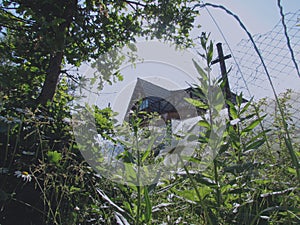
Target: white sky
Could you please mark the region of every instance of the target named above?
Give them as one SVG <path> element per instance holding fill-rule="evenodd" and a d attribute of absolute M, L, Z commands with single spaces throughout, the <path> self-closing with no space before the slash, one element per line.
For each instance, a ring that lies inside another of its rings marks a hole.
<path fill-rule="evenodd" d="M 273 30 L 275 26 L 280 22 L 281 18 L 277 0 L 209 0 L 203 2 L 211 3 L 217 5 L 221 5 L 225 7 L 233 13 L 237 15 L 252 35 L 263 35 Z M 227 42 L 232 50 L 235 57 L 237 57 L 236 52 L 242 51 L 241 46 L 237 47 L 237 45 L 242 39 L 249 40 L 249 38 L 245 32 L 234 18 L 221 9 L 210 7 L 200 9 L 200 15 L 197 19 L 197 23 L 201 24 L 201 31 L 210 32 L 211 34 L 211 39 L 216 43 L 220 42 L 225 44 Z M 275 87 L 277 94 L 284 92 L 288 87 L 299 92 L 300 82 L 295 69 L 295 73 L 291 74 L 286 71 L 280 74 L 272 68 L 272 65 L 267 65 L 269 71 L 272 77 L 273 75 L 272 81 Z M 273 97 L 273 94 L 269 81 L 259 82 L 260 79 L 266 78 L 266 74 L 262 73 L 257 75 L 258 80 L 250 80 L 255 77 L 245 77 L 251 96 L 255 95 L 256 98 L 267 97 Z M 281 4 L 283 8 L 284 13 L 297 12 L 300 8 L 300 0 L 281 0 Z M 270 47 L 271 54 L 275 56 L 280 50 L 285 45 L 287 50 L 285 39 L 284 42 L 279 47 L 277 53 L 274 45 L 274 49 Z M 231 85 L 232 89 L 237 88 L 245 93 L 249 93 L 246 89 L 241 89 L 233 83 Z M 296 59 L 300 67 L 299 51 L 295 47 Z M 292 65 L 291 59 L 286 59 L 283 63 L 290 62 Z M 230 54 L 229 50 L 224 50 L 224 54 Z M 193 36 L 198 35 L 198 31 L 194 31 Z M 227 70 L 229 67 L 231 62 L 227 61 Z M 272 56 L 270 54 L 268 60 L 272 60 Z M 259 59 L 257 55 L 257 66 L 259 63 Z M 215 69 L 219 69 L 217 65 L 212 68 Z M 229 77 L 234 74 L 235 71 L 232 71 Z M 249 61 L 251 54 L 253 52 L 249 52 Z M 242 88 L 245 84 L 242 81 Z M 250 61 L 248 65 L 252 65 Z M 219 26 L 220 30 L 216 27 Z M 232 59 L 229 60 L 233 63 Z M 246 58 L 246 52 L 244 56 Z M 260 75 L 264 77 L 259 77 Z"/>
<path fill-rule="evenodd" d="M 191 84 L 193 80 L 197 80 L 196 75 L 192 75 L 193 72 L 188 71 L 179 57 L 172 59 L 172 53 L 164 48 L 156 47 L 144 51 L 151 54 L 146 59 L 159 62 L 150 64 L 137 66 L 136 69 L 126 67 L 121 70 L 124 76 L 124 81 L 119 83 L 113 84 L 113 86 L 106 86 L 99 96 L 90 98 L 98 105 L 104 107 L 109 104 L 119 112 L 127 109 L 129 98 L 131 92 L 127 86 L 133 87 L 137 76 L 147 80 L 147 78 L 152 77 L 151 81 L 154 81 L 153 76 L 164 78 L 155 83 L 166 88 L 162 81 L 168 80 L 170 85 L 171 83 L 180 88 L 186 87 L 185 79 Z M 272 30 L 281 18 L 279 13 L 279 9 L 277 5 L 277 0 L 250 0 L 211 0 L 210 3 L 217 4 L 221 4 L 234 13 L 238 15 L 251 34 L 262 34 Z M 220 9 L 216 9 L 209 7 L 207 8 L 221 29 L 228 43 L 233 49 L 243 38 L 248 40 L 248 37 L 233 18 Z M 225 41 L 216 26 L 206 9 L 201 9 L 200 14 L 196 21 L 203 26 L 191 35 L 195 37 L 203 31 L 207 32 L 211 32 L 211 38 L 215 43 L 220 42 L 224 43 Z M 285 12 L 294 12 L 300 9 L 300 0 L 282 0 L 282 4 Z M 191 56 L 182 59 L 191 63 Z"/>
<path fill-rule="evenodd" d="M 235 14 L 239 16 L 242 21 L 251 34 L 265 33 L 273 29 L 273 28 L 281 18 L 277 4 L 277 0 L 210 0 L 204 2 L 222 5 L 231 11 Z M 244 32 L 233 18 L 220 9 L 216 9 L 211 7 L 207 7 L 207 8 L 214 18 L 218 24 L 230 45 L 236 45 L 240 40 L 244 38 L 248 39 Z M 206 9 L 202 9 L 200 12 L 200 15 L 197 20 L 202 27 L 202 31 L 211 32 L 211 36 L 215 41 L 220 42 L 225 42 L 224 41 L 221 35 Z M 285 13 L 294 12 L 300 9 L 300 0 L 282 0 L 281 4 Z"/>

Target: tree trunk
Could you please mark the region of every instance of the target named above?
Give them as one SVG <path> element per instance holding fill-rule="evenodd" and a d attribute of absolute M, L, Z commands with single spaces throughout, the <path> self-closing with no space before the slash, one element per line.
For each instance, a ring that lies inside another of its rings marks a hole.
<path fill-rule="evenodd" d="M 65 41 L 68 30 L 73 20 L 73 16 L 77 10 L 77 6 L 78 0 L 71 0 L 69 1 L 65 1 L 65 8 L 61 16 L 65 21 L 61 24 L 59 26 L 54 37 L 54 42 L 52 42 L 57 44 L 56 45 L 53 50 L 54 50 L 50 58 L 49 66 L 46 72 L 46 77 L 40 94 L 37 100 L 37 104 L 45 105 L 48 101 L 52 101 L 55 94 L 56 88 L 59 80 L 59 76 L 61 72 L 62 63 L 64 55 L 65 45 Z"/>
<path fill-rule="evenodd" d="M 49 66 L 46 74 L 46 78 L 42 88 L 42 90 L 37 100 L 37 103 L 40 104 L 45 105 L 47 102 L 52 100 L 54 96 L 58 82 L 60 73 L 61 71 L 61 67 L 63 56 L 63 52 L 58 52 L 51 56 Z"/>

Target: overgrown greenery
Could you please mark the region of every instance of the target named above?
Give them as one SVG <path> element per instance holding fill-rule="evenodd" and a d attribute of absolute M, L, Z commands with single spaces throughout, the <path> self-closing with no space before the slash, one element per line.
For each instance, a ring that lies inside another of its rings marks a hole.
<path fill-rule="evenodd" d="M 203 70 L 195 61 L 195 66 L 199 74 L 199 84 L 195 84 L 195 94 L 200 100 L 185 99 L 203 111 L 207 110 L 209 116 L 198 122 L 201 131 L 197 137 L 199 144 L 189 162 L 167 179 L 163 179 L 152 185 L 141 186 L 133 182 L 126 185 L 112 182 L 94 171 L 81 155 L 72 131 L 70 109 L 71 94 L 68 76 L 60 78 L 59 82 L 55 82 L 55 95 L 41 97 L 48 76 L 55 76 L 48 69 L 55 61 L 59 69 L 58 76 L 67 71 L 62 71 L 61 66 L 68 64 L 78 66 L 81 62 L 132 40 L 135 34 L 174 40 L 179 43 L 190 43 L 186 36 L 191 26 L 194 13 L 187 6 L 188 1 L 145 1 L 147 5 L 138 2 L 122 1 L 33 1 L 1 1 L 0 24 L 2 29 L 0 61 L 0 225 L 59 224 L 206 224 L 300 224 L 300 203 L 298 169 L 300 155 L 297 130 L 297 125 L 293 121 L 289 103 L 290 91 L 279 99 L 287 124 L 283 124 L 282 115 L 277 111 L 273 114 L 266 114 L 264 106 L 268 104 L 267 100 L 244 102 L 243 95 L 239 94 L 234 101 L 226 101 L 231 115 L 214 121 L 210 118 L 220 116 L 225 107 L 221 97 L 212 87 L 225 85 L 223 80 L 215 81 L 211 79 L 209 70 L 213 54 L 213 45 L 205 34 L 200 37 L 203 52 L 201 56 L 207 61 L 207 70 Z M 135 116 L 128 129 L 133 133 L 132 142 L 126 142 L 125 151 L 117 157 L 135 166 L 153 162 L 155 158 L 149 146 L 144 150 L 139 143 L 144 117 Z M 117 142 L 113 135 L 115 131 L 112 119 L 113 113 L 109 108 L 101 109 L 91 105 L 88 109 L 95 114 L 97 132 L 107 139 Z M 203 151 L 208 147 L 212 148 L 212 160 L 206 164 L 204 169 L 195 170 L 195 165 L 203 161 Z M 286 142 L 284 126 L 289 127 L 288 132 L 294 143 Z M 142 21 L 148 21 L 147 27 L 142 26 Z M 73 15 L 72 22 L 67 22 L 70 15 Z M 210 137 L 217 137 L 216 141 L 212 142 Z M 126 6 L 135 9 L 125 11 Z M 62 57 L 58 62 L 53 59 L 58 57 Z M 176 3 L 182 7 L 176 8 Z M 83 28 L 87 32 L 80 32 Z"/>
<path fill-rule="evenodd" d="M 188 36 L 189 32 L 192 28 L 196 12 L 191 9 L 189 0 L 154 1 L 150 0 L 144 1 L 108 0 L 87 0 L 83 1 L 75 0 L 60 1 L 60 0 L 43 1 L 31 0 L 3 0 L 0 4 L 0 31 L 3 37 L 0 43 L 1 53 L 1 61 L 6 65 L 1 70 L 1 87 L 6 92 L 10 90 L 10 95 L 14 94 L 11 90 L 18 89 L 16 98 L 23 101 L 23 105 L 45 104 L 53 99 L 57 84 L 63 74 L 78 81 L 79 77 L 62 67 L 67 65 L 77 67 L 86 61 L 94 60 L 103 54 L 134 41 L 136 37 L 156 38 L 175 41 L 175 43 L 189 45 L 191 41 Z M 104 81 L 108 81 L 112 77 L 102 77 Z"/>

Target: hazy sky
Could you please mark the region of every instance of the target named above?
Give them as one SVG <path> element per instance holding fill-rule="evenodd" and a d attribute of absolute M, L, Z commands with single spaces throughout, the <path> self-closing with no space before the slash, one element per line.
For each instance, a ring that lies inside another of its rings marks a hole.
<path fill-rule="evenodd" d="M 203 2 L 205 2 L 223 6 L 239 17 L 248 30 L 253 36 L 257 34 L 262 35 L 272 31 L 277 24 L 281 21 L 280 11 L 277 0 L 208 0 Z M 228 48 L 224 48 L 226 54 L 232 53 L 236 58 L 238 51 L 243 51 L 242 47 L 236 45 L 243 39 L 249 40 L 249 38 L 234 18 L 221 9 L 209 7 L 200 10 L 200 15 L 196 20 L 202 27 L 200 31 L 211 32 L 211 37 L 214 43 L 220 42 L 224 44 L 228 43 L 233 52 L 229 52 Z M 245 71 L 242 69 L 251 96 L 255 95 L 257 98 L 269 96 L 273 96 L 270 85 L 264 72 L 257 74 L 255 69 L 249 77 L 250 70 Z M 280 68 L 276 65 L 271 65 L 267 64 L 269 72 L 273 76 L 272 80 L 277 92 L 284 92 L 288 87 L 299 92 L 300 80 L 296 73 L 290 73 L 286 69 L 279 72 L 275 70 L 274 66 Z M 266 51 L 261 53 L 268 58 L 263 59 L 272 62 L 275 58 L 276 54 L 285 55 L 287 57 L 291 56 L 280 49 L 285 48 L 286 41 L 283 37 L 276 37 L 283 41 L 283 43 L 277 43 L 278 48 L 270 46 L 268 50 L 273 52 L 270 56 Z M 280 0 L 285 14 L 291 12 L 300 12 L 300 0 Z M 244 89 L 240 89 L 246 85 L 242 81 L 240 72 L 233 80 L 237 67 L 235 67 L 231 73 L 231 87 L 239 91 L 248 92 Z M 300 65 L 298 49 L 295 46 L 295 57 Z M 284 62 L 280 61 L 286 65 L 291 63 L 291 59 L 285 58 Z M 259 57 L 251 60 L 256 60 L 256 67 L 259 63 Z M 233 62 L 232 58 L 227 61 L 228 66 Z M 215 20 L 221 31 L 219 31 L 213 19 Z M 295 33 L 295 28 L 292 32 L 288 26 L 288 31 Z M 255 61 L 248 61 L 249 66 Z M 240 66 L 246 65 L 244 61 Z M 249 58 L 253 52 L 249 52 Z M 219 67 L 213 67 L 214 71 Z M 199 35 L 196 32 L 192 35 Z M 223 39 L 222 33 L 226 37 Z M 295 43 L 297 39 L 291 41 Z M 239 83 L 234 82 L 239 80 Z"/>
<path fill-rule="evenodd" d="M 242 21 L 250 32 L 252 34 L 265 33 L 271 30 L 278 23 L 281 18 L 279 13 L 279 9 L 277 5 L 277 0 L 210 0 L 205 2 L 222 5 L 234 13 L 237 14 Z M 207 8 L 217 22 L 219 26 L 224 34 L 227 40 L 231 44 L 236 44 L 243 38 L 247 38 L 247 37 L 238 24 L 233 18 L 220 9 L 215 9 L 211 7 L 207 7 Z M 198 21 L 202 26 L 203 31 L 211 32 L 211 36 L 215 41 L 220 42 L 218 41 L 225 42 L 224 41 L 212 19 L 205 8 L 200 11 L 201 15 L 198 17 Z M 300 0 L 281 0 L 283 8 L 285 13 L 290 12 L 295 12 L 300 9 Z"/>
<path fill-rule="evenodd" d="M 193 84 L 192 80 L 196 80 L 197 74 L 193 76 L 193 72 L 188 71 L 182 63 L 192 63 L 191 57 L 171 57 L 175 55 L 171 50 L 167 50 L 162 47 L 156 47 L 150 44 L 150 49 L 145 49 L 149 45 L 143 45 L 141 53 L 152 53 L 146 59 L 153 61 L 148 65 L 139 65 L 135 68 L 129 67 L 121 68 L 121 72 L 124 76 L 124 81 L 116 83 L 111 86 L 108 85 L 101 91 L 99 96 L 90 97 L 98 105 L 107 106 L 109 102 L 113 106 L 119 106 L 125 110 L 129 100 L 129 97 L 134 86 L 130 84 L 136 81 L 136 77 L 140 77 L 147 80 L 148 77 L 153 77 L 157 76 L 166 79 L 171 83 L 175 83 L 178 89 L 184 88 L 186 81 Z M 239 16 L 251 34 L 262 34 L 271 31 L 275 25 L 279 22 L 280 18 L 279 9 L 277 5 L 277 0 L 210 0 L 209 3 L 221 4 Z M 200 11 L 200 16 L 196 18 L 198 23 L 203 26 L 191 35 L 199 35 L 202 31 L 211 32 L 211 37 L 215 43 L 220 42 L 224 43 L 224 40 L 206 9 L 208 9 L 216 21 L 225 36 L 227 42 L 234 48 L 243 38 L 248 39 L 245 33 L 234 19 L 222 10 L 209 7 Z M 300 8 L 300 0 L 283 0 L 282 4 L 285 12 L 297 12 Z M 162 79 L 159 79 L 155 84 L 165 86 Z M 189 65 L 188 68 L 194 68 L 193 65 Z M 118 113 L 123 110 L 117 109 Z M 127 103 L 124 99 L 128 99 Z M 86 71 L 87 75 L 90 72 Z M 192 75 L 187 77 L 187 74 Z M 192 76 L 193 79 L 189 80 Z M 129 91 L 129 85 L 131 88 Z M 152 79 L 151 81 L 156 81 Z"/>

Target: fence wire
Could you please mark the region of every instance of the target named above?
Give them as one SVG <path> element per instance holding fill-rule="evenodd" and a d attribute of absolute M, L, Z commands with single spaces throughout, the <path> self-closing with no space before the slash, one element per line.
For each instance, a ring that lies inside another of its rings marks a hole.
<path fill-rule="evenodd" d="M 282 23 L 279 21 L 272 31 L 262 34 L 254 35 L 253 37 L 266 64 L 270 72 L 271 76 L 276 88 L 277 93 L 283 93 L 287 89 L 291 89 L 297 92 L 300 92 L 300 79 L 297 74 L 297 71 L 291 57 L 291 55 L 286 43 L 286 38 L 283 31 Z M 253 96 L 257 99 L 264 97 L 272 97 L 272 91 L 268 84 L 266 75 L 257 54 L 254 49 L 252 44 L 249 40 L 243 39 L 236 47 L 232 48 L 232 54 L 235 60 L 227 60 L 227 67 L 231 68 L 229 75 L 229 79 L 232 91 L 235 92 L 243 92 L 248 98 Z M 291 45 L 294 51 L 295 59 L 298 64 L 300 63 L 300 27 L 298 26 L 300 15 L 300 9 L 296 13 L 287 13 L 285 16 L 285 20 L 287 27 L 288 34 L 290 39 Z M 228 46 L 223 48 L 228 52 Z M 246 91 L 247 87 L 248 86 L 249 91 Z"/>
<path fill-rule="evenodd" d="M 300 115 L 299 111 L 300 101 L 300 79 L 298 75 L 298 72 L 295 66 L 295 62 L 300 66 L 300 25 L 299 27 L 300 10 L 293 13 L 287 13 L 284 18 L 287 30 L 287 34 L 294 54 L 294 59 L 292 58 L 291 53 L 287 45 L 287 38 L 281 21 L 278 22 L 272 30 L 266 33 L 254 35 L 253 38 L 261 54 L 270 73 L 276 91 L 279 96 L 286 92 L 287 90 L 291 89 L 290 99 L 288 103 L 290 107 L 289 110 L 295 123 L 300 127 Z M 243 92 L 244 97 L 249 99 L 253 96 L 256 101 L 262 98 L 267 98 L 270 105 L 274 96 L 263 66 L 257 54 L 254 49 L 253 45 L 249 39 L 244 39 L 236 45 L 238 46 L 229 48 L 225 43 L 224 48 L 224 52 L 231 53 L 233 57 L 225 62 L 230 70 L 228 77 L 232 92 L 237 93 Z"/>

